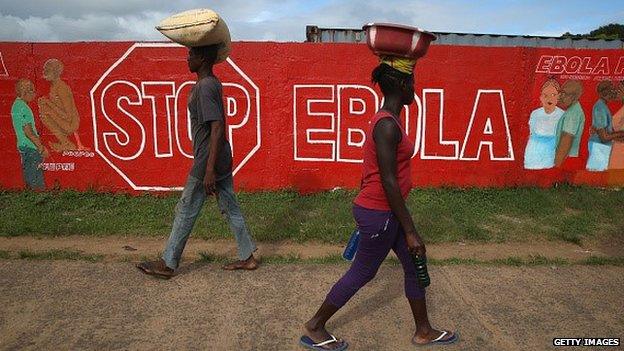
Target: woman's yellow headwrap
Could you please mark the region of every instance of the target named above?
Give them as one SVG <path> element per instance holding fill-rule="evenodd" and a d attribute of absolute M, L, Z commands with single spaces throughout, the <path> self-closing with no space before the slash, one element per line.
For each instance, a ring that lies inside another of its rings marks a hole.
<path fill-rule="evenodd" d="M 403 73 L 412 75 L 414 67 L 416 63 L 416 59 L 402 57 L 387 55 L 380 56 L 380 63 L 384 63 L 397 70 Z"/>

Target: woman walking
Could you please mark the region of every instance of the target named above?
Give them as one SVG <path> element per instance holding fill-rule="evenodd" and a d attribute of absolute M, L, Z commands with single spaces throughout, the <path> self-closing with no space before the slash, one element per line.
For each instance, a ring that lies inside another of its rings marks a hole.
<path fill-rule="evenodd" d="M 419 286 L 415 267 L 410 255 L 415 254 L 423 256 L 426 250 L 424 243 L 415 227 L 405 202 L 412 185 L 410 161 L 415 149 L 399 120 L 401 109 L 414 101 L 414 87 L 413 67 L 415 60 L 385 57 L 372 73 L 372 81 L 379 86 L 385 98 L 383 106 L 372 118 L 364 146 L 363 176 L 360 191 L 353 203 L 353 214 L 360 233 L 360 241 L 352 266 L 332 288 L 316 313 L 305 325 L 305 335 L 301 337 L 300 344 L 312 350 L 345 350 L 348 346 L 347 342 L 333 336 L 325 328 L 326 322 L 361 288 L 374 277 L 379 267 L 391 249 L 395 252 L 403 267 L 405 278 L 405 293 L 410 305 L 416 325 L 416 330 L 411 342 L 418 345 L 455 343 L 458 339 L 457 333 L 433 329 L 428 319 L 424 289 Z"/>

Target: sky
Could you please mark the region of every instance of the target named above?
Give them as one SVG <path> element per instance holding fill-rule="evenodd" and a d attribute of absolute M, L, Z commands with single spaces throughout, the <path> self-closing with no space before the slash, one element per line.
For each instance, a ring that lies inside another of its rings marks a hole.
<path fill-rule="evenodd" d="M 305 41 L 305 25 L 315 25 L 325 28 L 361 28 L 363 24 L 370 22 L 389 22 L 416 26 L 430 31 L 522 35 L 558 36 L 568 31 L 575 34 L 586 33 L 602 25 L 610 23 L 624 23 L 624 0 L 584 1 L 571 0 L 565 1 L 531 1 L 491 0 L 487 1 L 431 0 L 370 0 L 366 1 L 346 0 L 179 0 L 0 0 L 0 41 L 32 41 L 36 42 L 79 41 L 139 41 L 166 40 L 154 27 L 163 19 L 175 13 L 196 8 L 209 8 L 219 13 L 229 26 L 234 41 Z"/>

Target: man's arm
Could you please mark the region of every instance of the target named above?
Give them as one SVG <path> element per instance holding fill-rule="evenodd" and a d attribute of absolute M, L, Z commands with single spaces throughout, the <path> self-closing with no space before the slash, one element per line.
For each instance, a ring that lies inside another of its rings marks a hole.
<path fill-rule="evenodd" d="M 624 138 L 624 131 L 620 131 L 614 132 L 611 133 L 607 132 L 605 128 L 601 128 L 603 129 L 597 129 L 596 132 L 600 138 L 600 139 L 603 143 L 608 142 L 614 140 L 618 140 Z"/>
<path fill-rule="evenodd" d="M 222 143 L 222 138 L 224 138 L 224 121 L 210 121 L 209 123 L 211 128 L 208 155 L 206 170 L 206 174 L 204 180 L 207 194 L 212 195 L 216 190 L 215 186 L 216 180 L 216 173 L 215 166 L 217 157 L 219 154 Z"/>
<path fill-rule="evenodd" d="M 210 128 L 210 135 L 208 148 L 208 158 L 206 168 L 206 174 L 204 178 L 204 185 L 208 195 L 215 193 L 216 187 L 216 172 L 215 167 L 223 141 L 225 137 L 225 117 L 222 105 L 222 94 L 217 80 L 204 80 L 199 83 L 199 107 L 201 111 L 201 116 L 200 123 L 207 123 Z"/>
<path fill-rule="evenodd" d="M 23 129 L 24 133 L 29 140 L 37 147 L 37 149 L 41 155 L 45 158 L 49 156 L 48 150 L 45 147 L 41 142 L 39 137 L 35 134 L 33 129 L 30 123 L 28 123 L 23 126 Z"/>
<path fill-rule="evenodd" d="M 573 135 L 566 132 L 563 132 L 561 136 L 559 144 L 558 144 L 555 156 L 555 166 L 560 167 L 565 160 L 571 149 L 574 137 Z"/>

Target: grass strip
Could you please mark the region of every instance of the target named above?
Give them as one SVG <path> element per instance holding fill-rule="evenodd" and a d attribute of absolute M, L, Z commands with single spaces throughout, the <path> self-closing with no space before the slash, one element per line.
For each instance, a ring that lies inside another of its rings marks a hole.
<path fill-rule="evenodd" d="M 616 190 L 564 185 L 553 188 L 461 189 L 454 188 L 414 189 L 408 199 L 408 207 L 426 243 L 460 242 L 498 242 L 548 240 L 572 242 L 578 244 L 587 239 L 624 234 L 624 221 L 620 221 L 624 208 L 624 190 Z M 67 190 L 42 192 L 20 191 L 0 191 L 0 236 L 57 236 L 74 235 L 97 236 L 121 235 L 144 236 L 165 236 L 169 234 L 179 193 L 156 195 L 149 193 L 140 196 Z M 351 204 L 356 191 L 336 190 L 303 196 L 294 191 L 281 191 L 250 193 L 239 193 L 238 198 L 255 241 L 276 242 L 287 240 L 297 242 L 346 243 L 355 225 L 351 213 Z M 205 240 L 231 238 L 231 233 L 215 202 L 208 199 L 196 223 L 192 235 Z"/>

